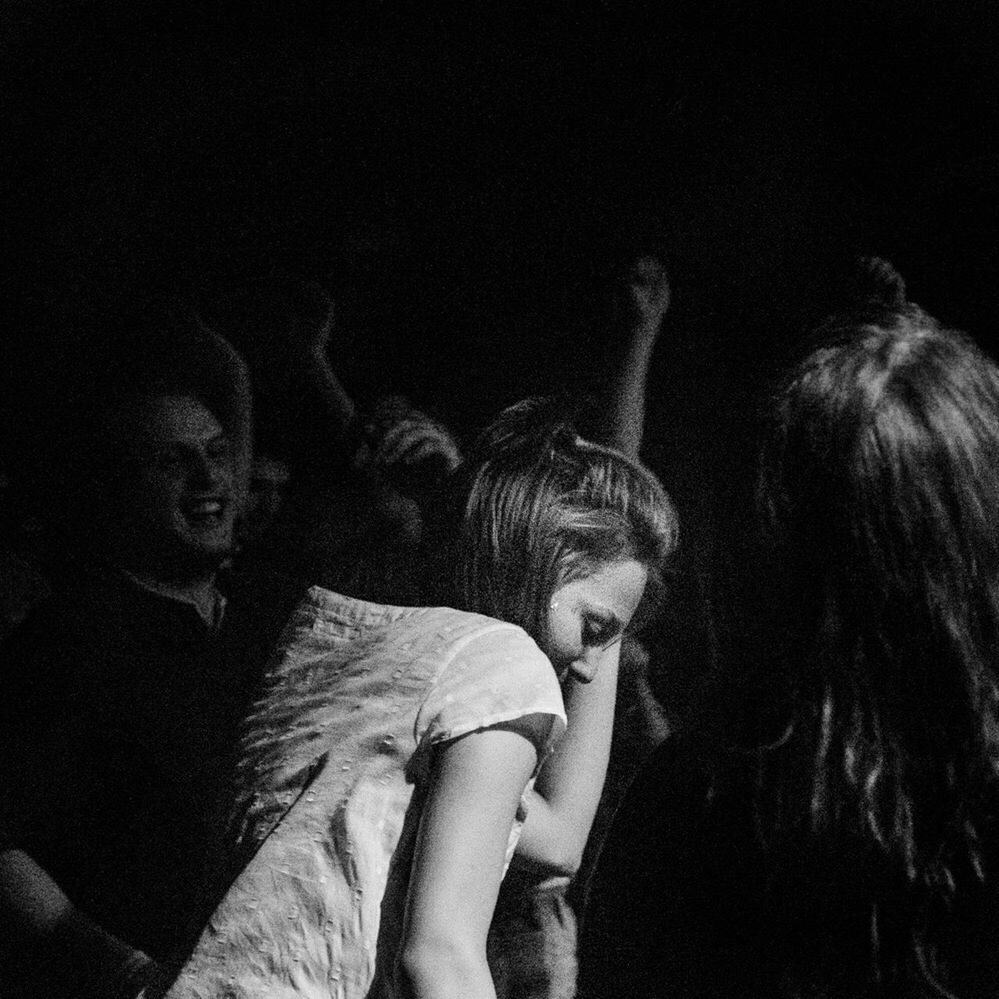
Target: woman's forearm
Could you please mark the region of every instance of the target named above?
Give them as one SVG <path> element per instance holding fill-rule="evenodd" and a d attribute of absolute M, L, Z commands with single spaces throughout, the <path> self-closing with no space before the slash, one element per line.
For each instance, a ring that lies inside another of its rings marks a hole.
<path fill-rule="evenodd" d="M 619 655 L 604 663 L 590 684 L 570 682 L 564 694 L 569 728 L 542 768 L 529 799 L 527 819 L 517 849 L 519 860 L 557 874 L 573 875 L 578 868 L 600 800 L 609 759 L 619 667 Z"/>
<path fill-rule="evenodd" d="M 601 410 L 604 415 L 603 424 L 596 428 L 596 435 L 601 442 L 613 447 L 634 458 L 638 457 L 643 441 L 646 407 L 647 379 L 653 351 L 654 337 L 649 335 L 644 339 L 637 335 L 633 335 L 614 375 L 610 382 Z"/>

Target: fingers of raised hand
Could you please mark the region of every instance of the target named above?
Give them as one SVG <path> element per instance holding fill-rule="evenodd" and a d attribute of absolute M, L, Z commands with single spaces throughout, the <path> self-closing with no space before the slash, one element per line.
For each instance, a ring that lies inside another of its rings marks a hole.
<path fill-rule="evenodd" d="M 671 291 L 666 265 L 658 258 L 653 256 L 644 256 L 637 259 L 629 270 L 625 282 L 628 296 L 636 309 L 643 318 L 660 318 L 669 307 Z"/>
<path fill-rule="evenodd" d="M 447 430 L 423 414 L 414 413 L 393 425 L 383 436 L 372 458 L 376 464 L 386 467 L 397 464 L 414 465 L 432 458 L 442 460 L 451 471 L 460 463 L 460 453 L 456 443 Z"/>

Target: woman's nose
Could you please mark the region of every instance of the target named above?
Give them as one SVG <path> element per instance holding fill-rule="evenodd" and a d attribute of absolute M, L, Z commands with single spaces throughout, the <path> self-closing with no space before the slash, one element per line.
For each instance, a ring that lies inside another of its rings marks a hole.
<path fill-rule="evenodd" d="M 600 669 L 613 666 L 620 657 L 620 641 L 615 641 L 610 646 L 585 648 L 582 652 L 571 664 L 569 668 L 570 675 L 579 682 L 588 683 L 592 681 Z"/>
<path fill-rule="evenodd" d="M 579 682 L 584 683 L 588 683 L 592 681 L 596 674 L 599 666 L 599 656 L 591 651 L 584 654 L 572 662 L 570 666 L 570 675 Z"/>

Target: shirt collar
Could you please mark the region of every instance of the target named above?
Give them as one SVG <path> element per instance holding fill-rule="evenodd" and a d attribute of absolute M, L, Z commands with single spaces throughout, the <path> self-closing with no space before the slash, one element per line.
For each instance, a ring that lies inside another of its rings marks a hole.
<path fill-rule="evenodd" d="M 226 599 L 214 583 L 210 586 L 195 592 L 157 580 L 135 574 L 125 569 L 121 569 L 122 573 L 138 587 L 157 596 L 192 606 L 209 630 L 216 631 L 221 624 L 226 606 Z"/>

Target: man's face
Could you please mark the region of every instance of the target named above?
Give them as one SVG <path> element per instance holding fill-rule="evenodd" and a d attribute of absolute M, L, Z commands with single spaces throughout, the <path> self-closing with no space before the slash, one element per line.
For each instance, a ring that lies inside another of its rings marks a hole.
<path fill-rule="evenodd" d="M 130 529 L 132 554 L 149 563 L 141 568 L 157 571 L 157 561 L 167 561 L 163 571 L 216 569 L 232 550 L 234 534 L 234 460 L 231 444 L 218 420 L 203 403 L 189 395 L 158 395 L 139 400 L 122 423 L 121 442 L 125 475 L 117 492 L 115 506 Z"/>

